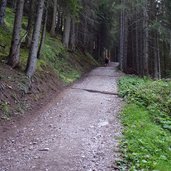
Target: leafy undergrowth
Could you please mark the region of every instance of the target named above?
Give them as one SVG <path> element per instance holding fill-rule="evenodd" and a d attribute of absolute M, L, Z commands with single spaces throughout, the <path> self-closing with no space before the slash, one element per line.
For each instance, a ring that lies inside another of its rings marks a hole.
<path fill-rule="evenodd" d="M 127 104 L 124 109 L 122 113 L 122 119 L 124 127 L 124 137 L 122 143 L 123 156 L 124 156 L 126 164 L 129 168 L 129 170 L 148 170 L 171 171 L 171 82 L 163 81 L 162 80 L 156 81 L 151 80 L 146 78 L 142 79 L 137 77 L 131 76 L 127 76 L 120 79 L 119 83 L 120 91 L 120 96 L 125 98 Z"/>
<path fill-rule="evenodd" d="M 33 78 L 31 83 L 25 75 L 24 72 L 26 66 L 28 55 L 28 49 L 22 45 L 20 59 L 20 67 L 16 70 L 12 70 L 9 66 L 5 65 L 6 60 L 9 53 L 11 41 L 12 34 L 12 30 L 14 18 L 14 13 L 12 9 L 7 8 L 5 21 L 5 25 L 2 27 L 0 27 L 0 118 L 9 118 L 16 115 L 21 114 L 28 110 L 30 110 L 35 107 L 38 109 L 40 104 L 47 103 L 52 97 L 56 92 L 60 92 L 63 87 L 73 82 L 79 78 L 83 74 L 88 71 L 99 64 L 93 59 L 91 55 L 82 53 L 78 51 L 76 52 L 70 52 L 63 46 L 59 37 L 52 38 L 47 32 L 45 43 L 42 51 L 41 56 L 37 63 L 37 71 Z M 24 16 L 23 20 L 21 37 L 25 34 L 26 30 L 25 30 L 27 23 L 27 18 Z M 48 99 L 48 94 L 49 96 L 50 99 Z"/>

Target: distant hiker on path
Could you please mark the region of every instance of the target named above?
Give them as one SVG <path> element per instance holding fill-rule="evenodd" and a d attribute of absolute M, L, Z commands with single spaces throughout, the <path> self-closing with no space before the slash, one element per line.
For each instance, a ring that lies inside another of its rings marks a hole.
<path fill-rule="evenodd" d="M 109 62 L 109 59 L 106 55 L 105 60 L 105 66 L 108 66 Z"/>
<path fill-rule="evenodd" d="M 104 49 L 103 54 L 105 66 L 109 66 L 108 65 L 110 62 L 110 57 L 111 55 L 109 50 L 105 48 Z"/>

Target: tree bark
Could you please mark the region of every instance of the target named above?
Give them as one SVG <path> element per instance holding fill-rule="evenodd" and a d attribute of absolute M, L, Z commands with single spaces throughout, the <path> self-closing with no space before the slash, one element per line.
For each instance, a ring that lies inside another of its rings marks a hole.
<path fill-rule="evenodd" d="M 58 16 L 57 29 L 57 33 L 62 35 L 63 21 L 63 12 L 60 8 L 59 6 L 58 12 Z"/>
<path fill-rule="evenodd" d="M 53 16 L 52 20 L 51 31 L 50 30 L 51 36 L 55 36 L 56 23 L 57 19 L 56 17 L 57 11 L 57 0 L 54 0 L 54 2 L 53 6 L 54 4 L 53 9 Z"/>
<path fill-rule="evenodd" d="M 154 50 L 155 57 L 154 55 L 154 77 L 157 79 L 161 79 L 161 72 L 160 57 L 159 42 L 158 33 L 154 34 L 156 35 L 154 39 L 155 43 Z"/>
<path fill-rule="evenodd" d="M 120 21 L 120 45 L 119 58 L 120 68 L 122 72 L 125 68 L 124 63 L 125 62 L 124 59 L 124 50 L 125 36 L 125 9 L 123 9 L 121 10 Z M 124 5 L 125 5 L 125 0 L 121 0 L 121 4 Z"/>
<path fill-rule="evenodd" d="M 36 21 L 35 23 L 33 35 L 31 47 L 29 54 L 26 70 L 26 73 L 29 78 L 31 78 L 33 75 L 36 69 L 37 57 L 39 41 L 41 26 L 42 18 L 43 14 L 44 4 L 45 0 L 39 0 L 39 2 L 37 14 Z"/>
<path fill-rule="evenodd" d="M 148 76 L 149 74 L 149 33 L 148 22 L 149 18 L 147 8 L 147 1 L 143 2 L 145 3 L 143 11 L 143 22 L 144 38 L 144 49 L 143 47 L 144 54 L 143 52 L 144 56 L 144 75 Z"/>
<path fill-rule="evenodd" d="M 139 53 L 140 55 L 139 50 L 139 26 L 137 22 L 135 28 L 136 26 L 135 30 L 136 28 L 136 71 L 139 75 L 140 73 L 140 69 L 139 64 L 140 66 L 139 57 L 140 59 Z M 136 9 L 136 20 L 138 20 L 138 16 L 137 18 L 138 13 Z"/>
<path fill-rule="evenodd" d="M 17 0 L 13 0 L 12 6 L 14 10 L 15 9 L 16 9 L 17 4 Z"/>
<path fill-rule="evenodd" d="M 37 58 L 40 59 L 41 51 L 43 47 L 45 41 L 46 33 L 47 18 L 47 14 L 48 12 L 47 8 L 46 8 L 44 16 L 43 22 L 42 26 L 43 25 L 41 36 L 40 45 L 39 46 Z"/>
<path fill-rule="evenodd" d="M 87 45 L 87 21 L 86 16 L 87 18 L 86 14 L 86 12 L 84 17 L 83 18 L 83 23 L 82 24 L 83 28 L 82 26 L 83 32 L 83 45 L 86 51 Z"/>
<path fill-rule="evenodd" d="M 27 44 L 25 45 L 29 48 L 31 45 L 33 31 L 33 27 L 35 15 L 35 9 L 34 11 L 35 7 L 35 0 L 30 0 L 30 11 L 28 20 L 27 31 L 28 32 L 25 43 Z"/>
<path fill-rule="evenodd" d="M 15 17 L 13 32 L 12 40 L 11 45 L 10 52 L 8 60 L 8 64 L 13 68 L 15 68 L 19 63 L 20 47 L 21 42 L 20 41 L 20 35 L 22 22 L 23 10 L 24 4 L 24 0 L 18 0 L 17 3 L 17 7 Z"/>
<path fill-rule="evenodd" d="M 70 35 L 71 25 L 71 16 L 69 12 L 68 12 L 65 19 L 64 31 L 63 38 L 63 43 L 66 48 L 68 48 L 69 44 Z"/>
<path fill-rule="evenodd" d="M 72 19 L 71 24 L 71 31 L 70 42 L 71 48 L 74 52 L 75 50 L 75 38 L 76 40 L 75 35 L 76 37 L 75 28 L 75 19 Z"/>
<path fill-rule="evenodd" d="M 143 49 L 144 37 L 143 22 L 142 20 L 140 24 L 141 25 L 140 30 L 140 39 L 139 46 L 140 52 L 139 56 L 140 54 L 139 61 L 140 75 L 143 76 L 144 74 L 144 58 Z"/>
<path fill-rule="evenodd" d="M 169 59 L 171 59 L 171 32 L 170 30 L 169 37 L 170 40 L 169 45 Z"/>
<path fill-rule="evenodd" d="M 128 23 L 127 18 L 126 11 L 124 11 L 123 26 L 124 27 L 123 32 L 123 37 L 124 41 L 123 46 L 123 71 L 126 72 L 127 72 L 127 68 L 128 58 L 127 60 L 128 52 Z"/>
<path fill-rule="evenodd" d="M 5 10 L 6 10 L 7 0 L 2 0 L 0 4 L 0 26 L 4 24 Z"/>
<path fill-rule="evenodd" d="M 120 15 L 120 41 L 119 52 L 119 56 L 120 70 L 123 71 L 123 10 L 122 8 Z M 121 4 L 123 4 L 123 0 L 121 0 Z"/>

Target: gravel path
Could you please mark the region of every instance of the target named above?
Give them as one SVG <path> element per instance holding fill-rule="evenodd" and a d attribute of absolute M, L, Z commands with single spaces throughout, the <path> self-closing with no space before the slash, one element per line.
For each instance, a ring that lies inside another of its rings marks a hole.
<path fill-rule="evenodd" d="M 117 79 L 123 74 L 116 70 L 116 64 L 112 63 L 109 67 L 99 67 L 88 74 L 84 79 L 79 81 L 59 95 L 59 97 L 45 110 L 39 115 L 32 120 L 13 131 L 9 134 L 8 138 L 1 138 L 0 159 L 0 171 L 107 171 L 118 170 L 116 166 L 116 162 L 120 157 L 118 143 L 121 136 L 121 126 L 118 115 L 122 105 L 122 100 L 117 95 Z"/>

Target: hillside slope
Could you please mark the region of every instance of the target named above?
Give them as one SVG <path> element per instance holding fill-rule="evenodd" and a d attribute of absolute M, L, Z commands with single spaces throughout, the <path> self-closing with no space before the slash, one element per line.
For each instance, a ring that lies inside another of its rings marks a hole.
<path fill-rule="evenodd" d="M 14 15 L 11 9 L 7 8 L 5 23 L 4 27 L 0 29 L 0 93 L 0 118 L 9 118 L 13 116 L 24 114 L 27 110 L 30 114 L 35 108 L 38 109 L 50 100 L 66 86 L 70 84 L 79 78 L 83 74 L 98 64 L 89 54 L 84 54 L 79 51 L 73 53 L 67 51 L 63 46 L 59 37 L 53 38 L 47 33 L 45 43 L 41 55 L 41 59 L 38 60 L 37 71 L 31 81 L 25 76 L 24 71 L 26 65 L 28 54 L 28 49 L 22 46 L 21 53 L 20 66 L 18 69 L 14 70 L 5 64 L 9 51 L 10 47 L 12 32 L 12 27 L 14 19 Z M 27 18 L 24 17 L 22 27 L 22 35 L 24 35 L 27 22 Z"/>

